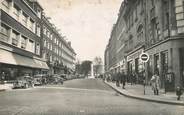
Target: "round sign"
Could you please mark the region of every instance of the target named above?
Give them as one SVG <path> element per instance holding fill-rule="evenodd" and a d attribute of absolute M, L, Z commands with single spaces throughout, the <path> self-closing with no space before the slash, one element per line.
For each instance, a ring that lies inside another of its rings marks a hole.
<path fill-rule="evenodd" d="M 148 62 L 149 58 L 149 55 L 146 53 L 142 53 L 140 56 L 141 61 L 144 62 Z"/>

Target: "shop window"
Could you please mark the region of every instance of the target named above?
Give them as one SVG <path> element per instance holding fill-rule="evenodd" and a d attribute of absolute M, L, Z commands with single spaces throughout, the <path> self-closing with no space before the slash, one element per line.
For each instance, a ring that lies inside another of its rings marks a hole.
<path fill-rule="evenodd" d="M 179 56 L 180 62 L 180 69 L 181 77 L 182 85 L 184 88 L 184 48 L 180 48 L 179 50 L 180 58 Z"/>
<path fill-rule="evenodd" d="M 150 80 L 153 74 L 153 65 L 152 61 L 153 61 L 152 55 L 150 55 L 148 63 L 148 67 L 147 65 L 148 69 L 147 67 L 148 72 L 148 76 L 149 80 Z"/>
<path fill-rule="evenodd" d="M 1 27 L 0 40 L 6 42 L 8 42 L 9 37 L 9 33 L 10 29 L 9 27 L 1 23 Z"/>
<path fill-rule="evenodd" d="M 21 43 L 21 47 L 22 49 L 26 49 L 27 41 L 26 43 L 27 39 L 27 38 L 23 36 L 22 35 Z"/>
<path fill-rule="evenodd" d="M 18 45 L 19 37 L 18 39 L 19 35 L 17 32 L 13 31 L 12 32 L 12 45 L 18 46 Z"/>
<path fill-rule="evenodd" d="M 164 74 L 165 72 L 165 75 L 168 71 L 168 52 L 166 51 L 164 52 L 161 53 L 162 58 L 161 56 L 162 60 L 162 68 Z"/>
<path fill-rule="evenodd" d="M 159 54 L 155 54 L 154 57 L 154 63 L 155 65 L 154 72 L 159 72 L 160 66 L 159 62 L 160 58 L 159 60 Z"/>

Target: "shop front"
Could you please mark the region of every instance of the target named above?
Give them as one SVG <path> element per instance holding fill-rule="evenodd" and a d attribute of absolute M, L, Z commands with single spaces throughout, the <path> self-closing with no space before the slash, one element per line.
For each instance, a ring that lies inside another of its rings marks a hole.
<path fill-rule="evenodd" d="M 184 80 L 183 75 L 184 61 L 183 63 L 184 58 L 183 53 L 184 55 L 184 48 L 183 43 L 184 45 L 184 40 L 179 39 L 175 39 L 173 40 L 169 40 L 153 47 L 149 49 L 144 50 L 149 54 L 150 58 L 147 64 L 146 69 L 146 73 L 148 77 L 148 80 L 150 80 L 151 76 L 156 73 L 158 73 L 160 78 L 160 84 L 161 88 L 165 88 L 165 91 L 173 91 L 178 86 L 183 86 Z"/>
<path fill-rule="evenodd" d="M 10 80 L 15 80 L 17 77 L 22 76 L 26 74 L 27 75 L 33 76 L 33 75 L 42 73 L 44 71 L 45 73 L 49 69 L 46 63 L 46 62 L 39 58 L 32 58 L 20 55 L 17 54 L 6 50 L 0 49 L 0 72 L 1 80 L 5 81 Z"/>
<path fill-rule="evenodd" d="M 143 76 L 143 72 L 144 70 L 142 61 L 140 59 L 140 55 L 142 54 L 143 50 L 143 48 L 141 48 L 137 50 L 132 53 L 128 54 L 127 57 L 127 71 L 128 79 L 127 77 L 128 82 L 141 83 L 142 83 Z"/>

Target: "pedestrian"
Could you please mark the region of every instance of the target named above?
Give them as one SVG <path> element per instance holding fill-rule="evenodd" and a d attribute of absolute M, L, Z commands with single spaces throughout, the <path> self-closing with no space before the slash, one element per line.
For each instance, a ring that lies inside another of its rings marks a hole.
<path fill-rule="evenodd" d="M 156 94 L 155 90 L 156 88 L 156 84 L 155 86 L 156 82 L 156 78 L 155 75 L 153 75 L 150 81 L 151 81 L 152 89 L 154 92 L 154 96 Z"/>
<path fill-rule="evenodd" d="M 123 71 L 121 75 L 122 81 L 122 88 L 125 89 L 126 77 L 126 76 Z"/>
<path fill-rule="evenodd" d="M 116 75 L 116 86 L 119 87 L 120 85 L 120 79 L 121 75 L 119 71 Z"/>
<path fill-rule="evenodd" d="M 4 84 L 5 76 L 6 78 L 5 72 L 2 72 L 1 77 L 1 83 Z"/>
<path fill-rule="evenodd" d="M 151 79 L 152 89 L 154 91 L 154 95 L 159 95 L 159 85 L 160 79 L 158 75 L 158 72 L 154 74 Z"/>

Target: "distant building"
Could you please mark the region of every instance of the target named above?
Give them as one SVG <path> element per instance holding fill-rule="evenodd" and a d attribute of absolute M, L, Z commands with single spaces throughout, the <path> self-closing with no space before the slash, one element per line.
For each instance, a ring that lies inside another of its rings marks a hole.
<path fill-rule="evenodd" d="M 154 73 L 158 72 L 161 80 L 161 88 L 172 89 L 179 85 L 184 86 L 184 44 L 184 9 L 184 1 L 182 0 L 125 0 L 121 5 L 119 12 L 119 16 L 117 21 L 113 28 L 105 53 L 105 71 L 113 73 L 119 71 L 123 71 L 129 76 L 134 73 L 138 75 L 140 80 L 143 79 L 144 72 L 146 79 L 147 83 L 149 83 L 151 77 Z M 144 64 L 139 57 L 142 52 L 148 53 L 150 58 L 148 62 Z"/>
<path fill-rule="evenodd" d="M 43 58 L 46 59 L 49 66 L 50 67 L 49 74 L 56 74 L 66 73 L 68 72 L 65 72 L 66 67 L 70 72 L 74 71 L 75 66 L 75 62 L 76 54 L 72 48 L 71 45 L 71 43 L 66 41 L 63 36 L 61 36 L 54 25 L 50 23 L 49 19 L 45 16 L 43 14 L 42 19 L 42 39 L 43 37 L 42 52 Z"/>

